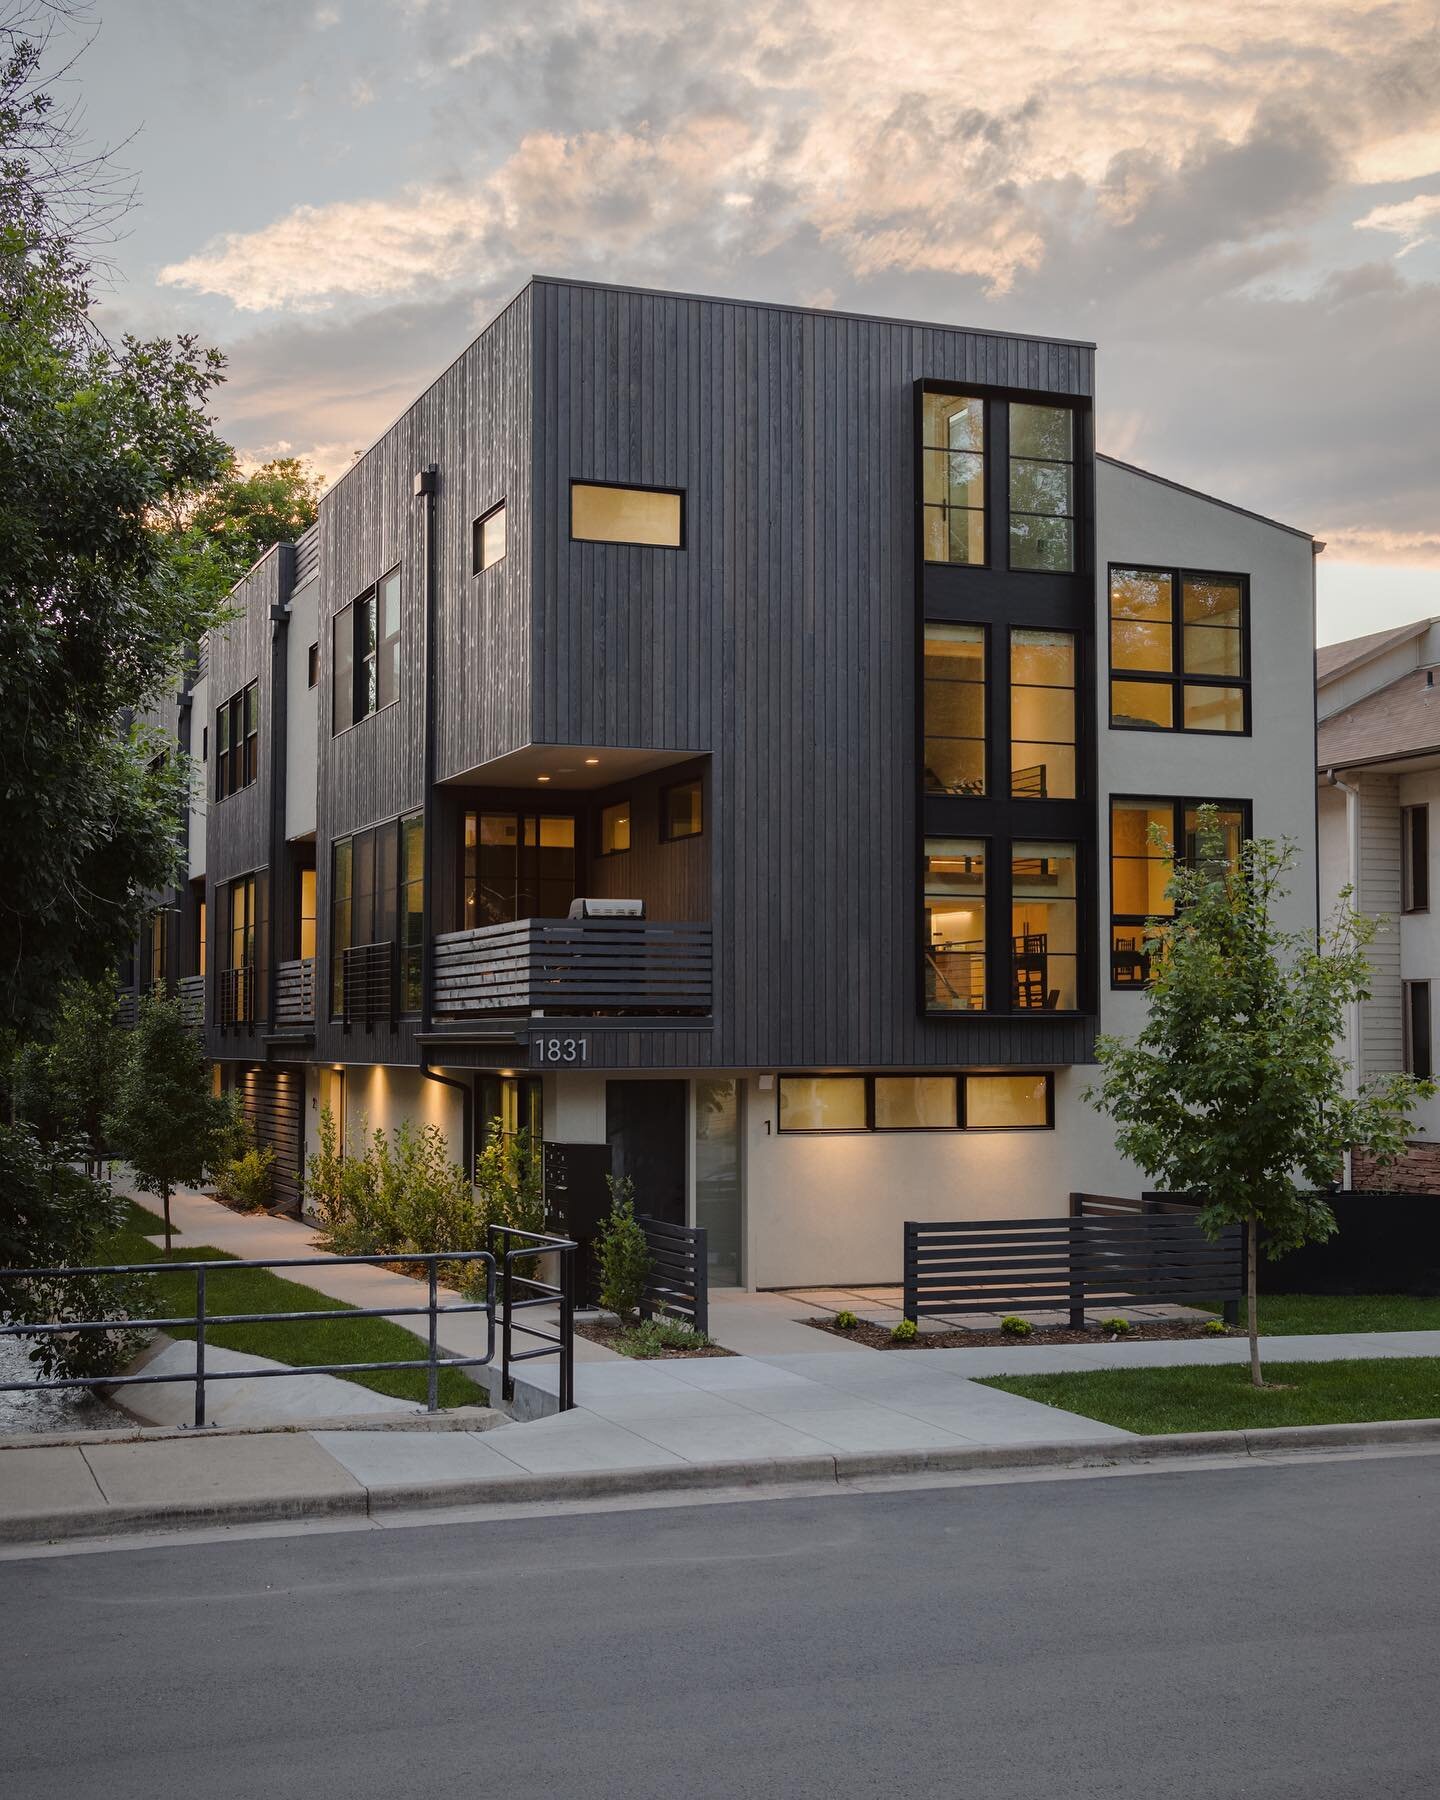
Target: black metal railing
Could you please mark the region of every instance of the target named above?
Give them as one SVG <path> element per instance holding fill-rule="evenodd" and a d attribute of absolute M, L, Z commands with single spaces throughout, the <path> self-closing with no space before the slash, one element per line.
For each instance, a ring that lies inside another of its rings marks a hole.
<path fill-rule="evenodd" d="M 1212 1240 L 1203 1233 L 1192 1214 L 1087 1214 L 1083 1216 L 904 1224 L 904 1311 L 906 1318 L 1035 1310 L 1067 1310 L 1072 1328 L 1083 1329 L 1086 1308 L 1221 1299 L 1228 1305 L 1238 1300 L 1244 1272 L 1238 1226 Z"/>
<path fill-rule="evenodd" d="M 706 1228 L 674 1224 L 643 1216 L 637 1220 L 644 1234 L 650 1257 L 650 1267 L 645 1281 L 640 1308 L 641 1319 L 648 1319 L 658 1312 L 687 1320 L 697 1332 L 708 1335 L 708 1257 Z"/>
<path fill-rule="evenodd" d="M 207 1277 L 237 1271 L 394 1265 L 393 1255 L 150 1263 L 130 1265 L 0 1270 L 0 1284 L 64 1278 L 190 1274 L 195 1278 L 195 1313 L 159 1318 L 9 1322 L 0 1324 L 0 1336 L 29 1338 L 79 1332 L 187 1329 L 195 1331 L 195 1370 L 164 1374 L 125 1374 L 0 1383 L 0 1393 L 68 1389 L 90 1389 L 188 1382 L 195 1384 L 195 1428 L 206 1427 L 206 1385 L 223 1380 L 275 1378 L 308 1374 L 340 1375 L 377 1371 L 423 1369 L 427 1374 L 427 1411 L 438 1410 L 438 1378 L 440 1369 L 484 1367 L 493 1361 L 495 1336 L 496 1258 L 489 1250 L 406 1255 L 405 1261 L 427 1265 L 427 1299 L 423 1305 L 360 1308 L 347 1306 L 313 1311 L 212 1314 L 207 1307 Z M 427 1316 L 427 1353 L 419 1358 L 229 1370 L 206 1369 L 207 1333 L 220 1326 Z M 441 1356 L 438 1341 L 440 1317 L 470 1313 L 487 1314 L 487 1347 L 483 1357 Z M 478 1264 L 485 1270 L 485 1300 L 438 1303 L 438 1268 L 453 1263 Z M 15 1305 L 0 1297 L 0 1318 L 12 1319 Z"/>
<path fill-rule="evenodd" d="M 341 1017 L 346 1028 L 356 1025 L 369 1029 L 379 1022 L 394 1028 L 396 1021 L 396 946 L 393 940 L 347 947 L 342 952 L 342 972 L 343 990 Z"/>
<path fill-rule="evenodd" d="M 558 1014 L 603 1013 L 709 1014 L 712 1006 L 712 931 L 709 923 L 610 919 L 530 919 L 441 935 L 434 940 L 435 1010 L 447 1016 L 499 1011 Z"/>
<path fill-rule="evenodd" d="M 559 1364 L 558 1408 L 563 1412 L 574 1407 L 574 1333 L 576 1240 L 492 1224 L 487 1229 L 487 1241 L 496 1264 L 501 1322 L 502 1360 L 502 1394 L 506 1404 L 514 1400 L 513 1366 L 517 1363 L 557 1355 Z M 553 1334 L 540 1327 L 517 1322 L 515 1314 L 536 1308 L 558 1306 L 557 1330 Z M 558 1258 L 557 1281 L 549 1284 L 535 1274 L 521 1274 L 519 1264 L 553 1253 Z M 537 1339 L 541 1347 L 522 1351 L 513 1350 L 513 1338 L 516 1334 Z"/>
<path fill-rule="evenodd" d="M 254 1022 L 256 997 L 256 965 L 252 962 L 237 967 L 222 969 L 217 973 L 217 1005 L 221 1029 Z"/>

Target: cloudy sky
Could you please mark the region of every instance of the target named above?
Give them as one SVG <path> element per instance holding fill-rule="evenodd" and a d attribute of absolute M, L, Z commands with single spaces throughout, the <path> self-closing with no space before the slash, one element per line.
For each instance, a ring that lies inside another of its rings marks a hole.
<path fill-rule="evenodd" d="M 94 135 L 126 146 L 141 189 L 106 304 L 117 326 L 200 330 L 230 355 L 221 425 L 248 456 L 303 453 L 332 475 L 384 427 L 533 271 L 1092 338 L 1098 342 L 1101 448 L 1321 535 L 1321 637 L 1330 640 L 1440 610 L 1440 18 L 1434 0 L 1340 4 L 1333 0 L 949 0 L 270 0 L 94 0 L 95 40 L 73 75 Z"/>

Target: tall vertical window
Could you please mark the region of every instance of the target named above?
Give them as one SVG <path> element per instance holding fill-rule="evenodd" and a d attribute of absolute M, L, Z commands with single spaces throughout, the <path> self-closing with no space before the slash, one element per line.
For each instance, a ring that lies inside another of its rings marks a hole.
<path fill-rule="evenodd" d="M 1074 414 L 1071 408 L 1014 403 L 1009 406 L 1010 538 L 1010 568 L 1066 573 L 1075 571 L 1075 475 Z"/>
<path fill-rule="evenodd" d="M 1407 981 L 1402 983 L 1403 992 L 1404 1062 L 1405 1072 L 1428 1081 L 1434 1075 L 1431 1040 L 1431 985 L 1429 981 Z"/>
<path fill-rule="evenodd" d="M 332 694 L 332 734 L 337 734 L 397 701 L 400 696 L 401 644 L 402 631 L 400 571 L 396 568 L 354 602 L 338 610 L 331 621 L 334 682 Z"/>
<path fill-rule="evenodd" d="M 297 898 L 297 924 L 296 955 L 301 958 L 314 958 L 316 945 L 316 871 L 312 867 L 298 871 Z"/>
<path fill-rule="evenodd" d="M 1249 671 L 1246 660 L 1246 583 L 1242 576 L 1205 574 L 1176 570 L 1114 567 L 1110 573 L 1110 722 L 1114 727 L 1242 734 L 1248 730 Z"/>
<path fill-rule="evenodd" d="M 255 782 L 258 776 L 259 699 L 257 682 L 252 682 L 216 709 L 216 728 L 215 799 L 220 800 Z"/>
<path fill-rule="evenodd" d="M 982 797 L 986 790 L 986 634 L 983 627 L 929 622 L 924 627 L 924 783 L 926 791 Z"/>
<path fill-rule="evenodd" d="M 985 459 L 984 404 L 979 398 L 926 393 L 922 402 L 922 476 L 924 556 L 926 561 L 977 566 L 985 562 Z"/>
<path fill-rule="evenodd" d="M 207 971 L 207 905 L 204 899 L 199 899 L 197 911 L 196 973 L 203 978 Z"/>
<path fill-rule="evenodd" d="M 986 1003 L 986 845 L 981 839 L 925 839 L 923 956 L 925 973 L 924 995 L 928 1009 L 944 1011 L 983 1011 Z"/>
<path fill-rule="evenodd" d="M 1167 895 L 1176 849 L 1182 862 L 1193 865 L 1198 859 L 1198 815 L 1202 804 L 1217 807 L 1216 825 L 1221 835 L 1221 865 L 1228 870 L 1238 867 L 1242 843 L 1249 832 L 1249 810 L 1247 802 L 1116 797 L 1111 800 L 1111 987 L 1142 987 L 1150 977 L 1144 943 L 1147 921 L 1171 917 L 1174 905 Z"/>
<path fill-rule="evenodd" d="M 576 821 L 573 815 L 525 815 L 469 812 L 464 815 L 462 863 L 462 919 L 467 929 L 531 918 L 565 918 L 576 893 Z"/>
<path fill-rule="evenodd" d="M 167 913 L 163 910 L 155 910 L 147 920 L 147 954 L 149 986 L 164 989 L 167 975 Z"/>
<path fill-rule="evenodd" d="M 332 911 L 330 938 L 332 1013 L 337 1016 L 344 1011 L 344 952 L 355 943 L 353 932 L 353 901 L 354 847 L 350 838 L 336 841 L 332 851 L 331 907 Z"/>
<path fill-rule="evenodd" d="M 1010 632 L 1011 766 L 1011 796 L 1016 798 L 1073 799 L 1077 793 L 1076 716 L 1076 647 L 1073 633 L 1017 627 Z"/>
<path fill-rule="evenodd" d="M 1428 804 L 1403 807 L 1401 816 L 1402 830 L 1402 910 L 1408 914 L 1428 911 L 1429 852 L 1428 847 Z"/>
<path fill-rule="evenodd" d="M 400 972 L 402 1008 L 408 1012 L 420 1012 L 423 953 L 424 840 L 422 815 L 416 814 L 400 821 L 399 873 L 401 886 L 399 911 L 400 927 Z"/>
<path fill-rule="evenodd" d="M 1076 848 L 1072 843 L 1016 842 L 1011 848 L 1012 940 L 1011 963 L 1011 1005 L 1014 1010 L 1075 1010 L 1078 1005 L 1077 971 L 1078 965 Z"/>
<path fill-rule="evenodd" d="M 377 971 L 391 970 L 397 983 L 398 1011 L 415 1013 L 420 1007 L 424 863 L 422 814 L 412 814 L 336 841 L 332 847 L 331 1012 L 338 1016 L 346 1011 L 346 951 L 369 947 L 365 977 L 372 990 L 366 1002 L 374 1002 Z"/>
<path fill-rule="evenodd" d="M 260 932 L 258 913 L 258 882 L 254 874 L 230 882 L 226 887 L 228 916 L 222 914 L 221 948 L 224 964 L 221 973 L 220 1013 L 222 1023 L 250 1023 L 256 1018 L 257 964 L 259 960 Z"/>

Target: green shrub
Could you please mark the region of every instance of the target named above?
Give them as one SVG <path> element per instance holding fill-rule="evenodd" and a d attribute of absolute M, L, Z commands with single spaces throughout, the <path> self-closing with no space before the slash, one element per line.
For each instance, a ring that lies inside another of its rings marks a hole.
<path fill-rule="evenodd" d="M 1027 1338 L 1033 1334 L 1034 1327 L 1031 1321 L 1020 1316 L 1011 1314 L 1001 1318 L 1001 1331 L 1009 1336 L 1016 1338 Z"/>
<path fill-rule="evenodd" d="M 907 1318 L 903 1318 L 895 1324 L 890 1333 L 891 1341 L 897 1343 L 908 1343 L 914 1341 L 918 1335 L 918 1327 L 915 1321 Z"/>
<path fill-rule="evenodd" d="M 852 1331 L 858 1328 L 860 1322 L 857 1315 L 852 1311 L 845 1308 L 836 1313 L 833 1323 L 837 1329 L 845 1331 Z"/>
<path fill-rule="evenodd" d="M 307 1163 L 306 1195 L 318 1217 L 320 1243 L 335 1254 L 409 1256 L 483 1247 L 482 1209 L 462 1167 L 451 1160 L 444 1134 L 432 1123 L 418 1129 L 406 1119 L 391 1133 L 376 1129 L 359 1156 L 338 1151 L 334 1118 L 327 1109 L 320 1115 L 319 1148 Z"/>
<path fill-rule="evenodd" d="M 1129 1320 L 1121 1316 L 1117 1315 L 1100 1320 L 1101 1329 L 1112 1334 L 1121 1336 L 1129 1334 L 1133 1327 Z"/>
<path fill-rule="evenodd" d="M 242 1210 L 251 1212 L 263 1210 L 271 1203 L 276 1152 L 268 1146 L 262 1149 L 251 1147 L 241 1156 L 223 1165 L 214 1177 L 216 1197 Z"/>
<path fill-rule="evenodd" d="M 600 1305 L 618 1315 L 623 1324 L 628 1324 L 638 1315 L 651 1265 L 651 1258 L 643 1230 L 634 1215 L 634 1184 L 629 1176 L 609 1177 L 611 1208 L 608 1218 L 601 1225 L 596 1243 L 596 1250 L 600 1271 Z"/>
<path fill-rule="evenodd" d="M 1203 1330 L 1207 1335 L 1218 1336 L 1229 1336 L 1230 1326 L 1221 1318 L 1210 1318 L 1204 1323 Z"/>
<path fill-rule="evenodd" d="M 638 1359 L 652 1358 L 667 1350 L 698 1350 L 708 1348 L 711 1339 L 687 1325 L 675 1320 L 652 1318 L 624 1331 L 614 1342 L 614 1346 L 621 1354 Z"/>

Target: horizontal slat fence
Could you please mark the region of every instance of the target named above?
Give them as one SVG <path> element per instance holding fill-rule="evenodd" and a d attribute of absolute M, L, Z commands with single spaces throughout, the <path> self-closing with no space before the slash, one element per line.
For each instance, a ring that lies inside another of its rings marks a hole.
<path fill-rule="evenodd" d="M 1066 1309 L 1073 1329 L 1083 1328 L 1085 1309 L 1124 1305 L 1154 1305 L 1217 1298 L 1233 1305 L 1240 1293 L 1243 1269 L 1240 1232 L 1233 1227 L 1215 1242 L 1205 1236 L 1192 1216 L 1177 1214 L 1120 1213 L 1057 1218 L 959 1221 L 935 1224 L 906 1221 L 904 1228 L 904 1305 L 906 1318 Z"/>
<path fill-rule="evenodd" d="M 278 963 L 276 974 L 276 1022 L 281 1026 L 313 1023 L 315 1016 L 315 964 L 312 956 Z"/>
<path fill-rule="evenodd" d="M 179 1002 L 184 1023 L 193 1029 L 202 1030 L 204 1025 L 205 993 L 205 979 L 203 975 L 196 974 L 178 978 L 175 985 L 177 998 Z"/>
<path fill-rule="evenodd" d="M 644 1233 L 651 1261 L 640 1309 L 643 1320 L 659 1312 L 688 1319 L 696 1331 L 708 1334 L 708 1281 L 707 1228 L 672 1224 L 642 1215 L 638 1221 Z"/>
<path fill-rule="evenodd" d="M 534 1012 L 710 1012 L 712 997 L 712 945 L 710 924 L 611 919 L 575 920 L 533 919 L 438 936 L 434 945 L 435 1011 L 450 1015 L 503 1010 Z"/>

